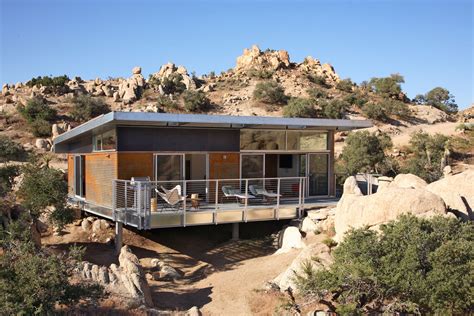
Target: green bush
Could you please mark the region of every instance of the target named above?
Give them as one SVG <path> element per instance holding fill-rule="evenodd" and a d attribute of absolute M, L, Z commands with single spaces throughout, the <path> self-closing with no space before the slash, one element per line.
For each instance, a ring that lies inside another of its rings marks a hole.
<path fill-rule="evenodd" d="M 353 175 L 360 172 L 374 172 L 379 173 L 381 170 L 380 166 L 386 163 L 387 157 L 384 152 L 392 147 L 392 142 L 389 136 L 383 133 L 378 135 L 369 133 L 368 131 L 351 132 L 346 140 L 346 144 L 340 156 L 341 167 L 346 175 Z"/>
<path fill-rule="evenodd" d="M 253 93 L 253 97 L 257 100 L 264 103 L 271 104 L 286 104 L 288 97 L 285 95 L 283 87 L 274 81 L 268 81 L 264 82 L 258 82 Z"/>
<path fill-rule="evenodd" d="M 380 227 L 381 233 L 365 228 L 350 231 L 340 245 L 333 251 L 334 261 L 329 268 L 317 271 L 309 264 L 303 265 L 303 272 L 296 275 L 295 280 L 300 293 L 305 297 L 310 297 L 319 301 L 332 301 L 340 311 L 350 309 L 352 314 L 397 314 L 401 313 L 447 315 L 466 315 L 473 311 L 474 253 L 474 225 L 471 221 L 464 223 L 456 219 L 441 217 L 429 219 L 421 219 L 411 215 L 404 215 L 398 219 Z"/>
<path fill-rule="evenodd" d="M 274 71 L 265 69 L 257 69 L 253 68 L 246 72 L 248 76 L 260 79 L 269 79 L 273 77 Z"/>
<path fill-rule="evenodd" d="M 418 131 L 411 136 L 409 150 L 411 154 L 405 164 L 404 172 L 412 173 L 424 179 L 428 182 L 432 182 L 441 178 L 443 174 L 443 169 L 447 163 L 447 157 L 449 142 L 448 144 L 449 138 L 441 134 L 431 135 L 422 131 Z"/>
<path fill-rule="evenodd" d="M 334 100 L 322 102 L 320 104 L 323 117 L 327 118 L 340 119 L 344 117 L 345 112 L 349 109 L 350 105 L 346 102 L 343 100 L 338 99 L 334 99 Z"/>
<path fill-rule="evenodd" d="M 367 103 L 362 107 L 362 111 L 368 118 L 384 122 L 390 121 L 391 116 L 396 116 L 396 117 L 404 119 L 410 116 L 410 110 L 407 104 L 397 100 L 389 99 L 385 99 L 378 103 Z"/>
<path fill-rule="evenodd" d="M 327 81 L 325 77 L 326 76 L 322 76 L 315 74 L 308 74 L 307 77 L 310 82 L 321 86 L 327 88 L 331 87 L 330 86 Z"/>
<path fill-rule="evenodd" d="M 315 116 L 315 110 L 311 101 L 307 99 L 301 98 L 293 98 L 289 100 L 287 105 L 283 107 L 283 116 L 288 117 L 293 117 L 310 118 Z"/>
<path fill-rule="evenodd" d="M 40 97 L 35 97 L 29 100 L 25 106 L 20 105 L 18 108 L 18 111 L 27 122 L 34 136 L 39 137 L 44 137 L 51 136 L 51 122 L 55 119 L 57 114 L 56 110 L 50 107 L 45 99 Z"/>
<path fill-rule="evenodd" d="M 84 250 L 77 247 L 71 247 L 68 254 L 58 256 L 44 249 L 37 249 L 32 241 L 30 226 L 32 221 L 25 215 L 10 224 L 6 230 L 0 227 L 0 245 L 2 252 L 0 259 L 0 291 L 2 295 L 0 302 L 0 309 L 3 315 L 55 315 L 64 313 L 64 307 L 71 307 L 80 302 L 87 304 L 97 304 L 97 300 L 105 297 L 102 286 L 80 282 L 73 283 L 69 280 L 73 275 Z"/>
<path fill-rule="evenodd" d="M 67 82 L 70 81 L 69 77 L 65 75 L 61 76 L 52 77 L 48 76 L 38 76 L 37 78 L 33 78 L 26 83 L 27 86 L 31 87 L 35 86 L 56 87 L 61 87 L 66 86 Z"/>
<path fill-rule="evenodd" d="M 4 166 L 0 167 L 0 198 L 4 198 L 11 190 L 13 186 L 15 177 L 19 176 L 19 171 L 17 166 L 9 165 L 8 166 Z"/>
<path fill-rule="evenodd" d="M 398 98 L 402 91 L 401 87 L 401 83 L 404 83 L 404 77 L 398 74 L 393 74 L 388 77 L 378 78 L 372 78 L 368 84 L 373 91 L 378 94 L 387 97 L 391 97 Z"/>
<path fill-rule="evenodd" d="M 103 99 L 99 98 L 95 98 L 88 95 L 80 95 L 76 96 L 72 99 L 73 107 L 71 114 L 72 119 L 79 122 L 84 122 L 89 120 L 100 115 L 110 112 L 109 106 L 105 103 Z"/>
<path fill-rule="evenodd" d="M 162 108 L 175 110 L 178 109 L 178 104 L 174 101 L 169 98 L 169 97 L 161 95 L 159 95 L 157 99 L 157 106 Z"/>
<path fill-rule="evenodd" d="M 183 82 L 183 78 L 181 74 L 177 73 L 173 73 L 168 76 L 162 79 L 161 83 L 163 90 L 165 94 L 180 94 L 184 91 L 186 90 L 186 86 Z"/>
<path fill-rule="evenodd" d="M 364 96 L 359 93 L 352 93 L 346 96 L 345 96 L 343 100 L 352 105 L 362 108 L 368 101 Z"/>
<path fill-rule="evenodd" d="M 51 168 L 46 165 L 42 165 L 38 162 L 30 163 L 22 167 L 23 179 L 18 193 L 20 198 L 22 199 L 22 205 L 30 212 L 34 219 L 38 218 L 41 213 L 45 211 L 47 207 L 52 207 L 59 211 L 71 211 L 66 208 L 67 192 L 68 194 L 67 184 L 61 171 Z"/>
<path fill-rule="evenodd" d="M 430 105 L 439 109 L 447 113 L 455 113 L 458 111 L 458 107 L 455 101 L 454 97 L 447 89 L 440 87 L 436 87 L 428 92 L 424 97 L 426 104 Z"/>
<path fill-rule="evenodd" d="M 8 137 L 1 135 L 0 136 L 0 163 L 4 163 L 5 162 L 14 160 L 16 161 L 20 161 L 25 159 L 27 155 L 26 151 L 24 150 L 22 146 L 8 138 Z"/>
<path fill-rule="evenodd" d="M 350 78 L 348 78 L 346 79 L 341 80 L 336 84 L 336 88 L 339 90 L 350 93 L 351 91 L 352 93 L 353 88 L 355 85 Z"/>
<path fill-rule="evenodd" d="M 312 87 L 314 88 L 309 88 L 307 89 L 307 93 L 311 99 L 317 100 L 320 99 L 327 99 L 328 97 L 328 96 L 327 92 L 323 89 L 316 87 Z"/>
<path fill-rule="evenodd" d="M 210 101 L 207 97 L 205 93 L 202 91 L 194 91 L 188 90 L 183 93 L 184 107 L 188 112 L 204 111 L 208 109 L 210 106 Z"/>

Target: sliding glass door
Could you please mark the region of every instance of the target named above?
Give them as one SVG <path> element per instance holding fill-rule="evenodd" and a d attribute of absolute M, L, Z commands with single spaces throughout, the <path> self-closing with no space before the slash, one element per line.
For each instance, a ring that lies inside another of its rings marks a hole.
<path fill-rule="evenodd" d="M 184 154 L 157 154 L 154 157 L 155 181 L 178 181 L 184 179 Z"/>
<path fill-rule="evenodd" d="M 329 195 L 329 179 L 328 172 L 329 158 L 328 154 L 323 153 L 319 154 L 308 154 L 308 169 L 308 177 L 307 175 L 308 183 L 308 196 L 325 196 Z"/>

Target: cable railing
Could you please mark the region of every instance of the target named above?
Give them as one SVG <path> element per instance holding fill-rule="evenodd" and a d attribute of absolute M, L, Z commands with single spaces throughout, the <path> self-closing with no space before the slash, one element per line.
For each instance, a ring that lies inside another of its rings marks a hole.
<path fill-rule="evenodd" d="M 192 180 L 148 181 L 114 180 L 113 185 L 113 220 L 142 229 L 149 229 L 156 225 L 151 222 L 153 217 L 170 215 L 179 216 L 181 226 L 191 225 L 197 214 L 209 214 L 211 223 L 217 224 L 227 221 L 239 221 L 244 222 L 258 219 L 258 212 L 269 214 L 264 218 L 279 219 L 283 215 L 279 212 L 286 208 L 293 208 L 299 218 L 304 207 L 305 195 L 305 177 L 286 177 L 282 178 L 216 179 Z"/>

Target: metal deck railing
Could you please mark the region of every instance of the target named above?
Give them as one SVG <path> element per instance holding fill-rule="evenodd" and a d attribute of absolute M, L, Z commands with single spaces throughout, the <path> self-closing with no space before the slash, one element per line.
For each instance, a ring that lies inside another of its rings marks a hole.
<path fill-rule="evenodd" d="M 281 218 L 291 218 L 300 217 L 305 204 L 305 177 L 286 177 L 280 178 L 224 179 L 159 181 L 147 181 L 113 180 L 113 203 L 112 208 L 113 220 L 142 229 L 149 229 L 159 227 L 181 226 L 265 220 L 277 220 Z M 180 189 L 182 198 L 179 203 L 168 203 L 158 192 L 164 193 L 177 187 L 178 185 Z"/>

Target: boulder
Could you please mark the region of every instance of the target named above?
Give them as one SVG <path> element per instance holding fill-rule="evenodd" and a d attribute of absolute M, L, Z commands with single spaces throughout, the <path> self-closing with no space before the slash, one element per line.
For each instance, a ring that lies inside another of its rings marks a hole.
<path fill-rule="evenodd" d="M 426 181 L 415 175 L 411 174 L 398 174 L 390 185 L 392 187 L 407 188 L 422 189 L 426 187 L 427 185 Z"/>
<path fill-rule="evenodd" d="M 314 221 L 309 217 L 305 217 L 302 222 L 301 228 L 301 232 L 302 231 L 306 233 L 314 233 L 318 228 L 318 227 Z"/>
<path fill-rule="evenodd" d="M 330 254 L 330 249 L 325 245 L 321 243 L 316 243 L 310 245 L 302 250 L 299 255 L 295 258 L 288 268 L 276 277 L 272 282 L 283 292 L 291 288 L 291 290 L 296 291 L 295 281 L 294 283 L 295 274 L 301 273 L 303 263 L 307 262 L 311 263 L 314 269 L 320 269 L 327 266 L 332 262 L 332 258 Z"/>
<path fill-rule="evenodd" d="M 276 70 L 282 68 L 288 68 L 290 65 L 290 60 L 288 52 L 284 50 L 277 51 L 269 50 L 262 52 L 257 45 L 253 45 L 251 49 L 244 49 L 243 54 L 237 58 L 235 70 L 238 71 L 243 71 L 255 69 L 265 69 Z"/>
<path fill-rule="evenodd" d="M 401 214 L 410 213 L 416 216 L 427 217 L 446 214 L 446 208 L 443 200 L 438 196 L 424 189 L 416 189 L 406 188 L 390 187 L 380 192 L 366 196 L 360 196 L 353 194 L 348 194 L 344 193 L 341 199 L 338 203 L 335 218 L 336 241 L 339 242 L 343 239 L 343 235 L 351 228 L 359 228 L 365 226 L 373 227 L 394 220 Z"/>
<path fill-rule="evenodd" d="M 356 178 L 353 176 L 349 176 L 345 181 L 343 186 L 343 190 L 344 194 L 349 195 L 361 196 L 363 195 L 362 192 L 358 186 Z"/>
<path fill-rule="evenodd" d="M 474 208 L 474 170 L 467 170 L 463 172 L 455 175 L 452 175 L 431 183 L 426 186 L 426 190 L 435 194 L 442 198 L 449 210 L 459 217 L 465 220 L 474 220 L 473 210 Z"/>
<path fill-rule="evenodd" d="M 49 142 L 45 139 L 38 138 L 37 140 L 36 138 L 35 144 L 36 148 L 46 150 L 50 148 L 50 146 Z"/>
<path fill-rule="evenodd" d="M 202 315 L 198 307 L 196 306 L 194 306 L 188 310 L 185 314 L 185 316 L 200 316 Z"/>
<path fill-rule="evenodd" d="M 391 182 L 393 182 L 393 178 L 391 177 L 382 176 L 382 177 L 377 178 L 377 182 L 378 184 L 377 188 L 377 192 L 380 192 L 384 190 L 390 186 Z"/>
<path fill-rule="evenodd" d="M 297 249 L 302 248 L 305 246 L 302 240 L 302 237 L 298 227 L 295 227 L 291 226 L 284 229 L 282 235 L 282 239 L 281 248 L 277 250 L 276 254 L 284 253 L 290 251 L 290 250 L 295 248 Z"/>
<path fill-rule="evenodd" d="M 160 267 L 159 274 L 159 279 L 166 280 L 172 280 L 181 279 L 182 277 L 182 273 L 179 272 L 174 268 L 170 266 L 165 264 Z"/>
<path fill-rule="evenodd" d="M 142 67 L 137 66 L 132 69 L 132 74 L 141 74 L 142 69 L 140 68 Z"/>

